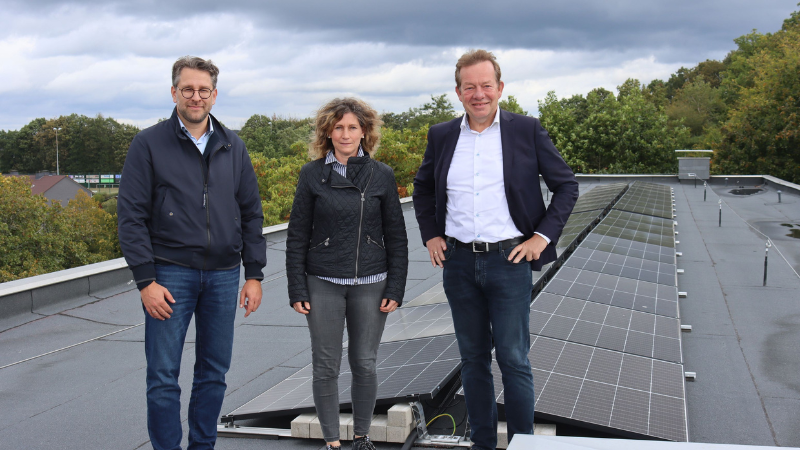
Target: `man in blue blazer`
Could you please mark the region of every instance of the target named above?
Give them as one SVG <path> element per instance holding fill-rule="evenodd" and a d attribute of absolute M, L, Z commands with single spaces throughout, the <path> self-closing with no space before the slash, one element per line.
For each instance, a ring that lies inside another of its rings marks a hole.
<path fill-rule="evenodd" d="M 529 313 L 532 286 L 531 272 L 556 259 L 555 245 L 578 197 L 578 185 L 572 171 L 563 160 L 538 119 L 499 110 L 498 104 L 503 88 L 500 68 L 493 54 L 484 50 L 471 50 L 461 57 L 456 66 L 456 92 L 465 109 L 465 116 L 430 127 L 425 156 L 415 179 L 413 197 L 420 232 L 434 266 L 443 267 L 444 289 L 450 305 L 462 361 L 462 379 L 474 449 L 493 450 L 497 443 L 497 410 L 491 366 L 493 345 L 505 389 L 505 407 L 509 441 L 515 433 L 533 434 L 534 400 L 533 376 L 527 356 L 530 348 Z M 553 195 L 550 205 L 545 209 L 539 182 L 540 173 Z"/>

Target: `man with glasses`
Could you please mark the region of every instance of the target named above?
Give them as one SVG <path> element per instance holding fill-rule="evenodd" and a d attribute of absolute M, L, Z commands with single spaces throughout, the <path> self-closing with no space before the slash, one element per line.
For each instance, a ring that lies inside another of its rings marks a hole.
<path fill-rule="evenodd" d="M 180 450 L 182 435 L 178 378 L 186 331 L 193 316 L 195 321 L 195 366 L 188 415 L 188 449 L 212 449 L 215 445 L 217 423 L 226 387 L 225 376 L 230 367 L 241 262 L 246 280 L 238 298 L 238 306 L 245 309 L 245 318 L 260 306 L 262 270 L 266 263 L 266 243 L 262 233 L 263 216 L 256 177 L 244 142 L 209 114 L 217 98 L 216 83 L 219 69 L 210 61 L 186 55 L 173 64 L 171 94 L 176 107 L 170 119 L 142 131 L 133 140 L 124 165 L 118 200 L 118 225 L 120 245 L 140 292 L 145 318 L 145 339 L 148 431 L 155 450 Z"/>

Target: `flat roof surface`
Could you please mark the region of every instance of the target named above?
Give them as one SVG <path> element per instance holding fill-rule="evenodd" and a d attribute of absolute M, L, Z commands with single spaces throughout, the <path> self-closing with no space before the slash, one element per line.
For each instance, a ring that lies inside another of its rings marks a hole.
<path fill-rule="evenodd" d="M 800 196 L 784 190 L 780 204 L 772 184 L 751 195 L 733 195 L 734 187 L 709 186 L 705 202 L 702 186 L 670 177 L 647 180 L 674 187 L 677 213 L 678 267 L 686 272 L 678 276 L 679 290 L 688 293 L 680 302 L 681 323 L 693 325 L 692 333 L 683 333 L 684 369 L 698 373 L 696 381 L 686 383 L 689 441 L 700 442 L 800 447 L 800 309 L 800 239 L 786 235 L 800 236 Z M 121 284 L 98 294 L 64 302 L 55 302 L 29 313 L 0 319 L 0 419 L 0 448 L 81 449 L 126 449 L 149 448 L 146 424 L 143 311 L 135 285 Z M 268 234 L 268 259 L 263 286 L 264 298 L 261 308 L 247 319 L 237 315 L 233 361 L 221 414 L 228 414 L 310 363 L 310 342 L 304 318 L 289 307 L 284 266 L 285 232 Z M 431 267 L 417 227 L 411 203 L 403 204 L 409 239 L 410 259 L 406 303 L 441 282 L 441 271 Z M 220 437 L 216 447 L 222 449 L 290 448 L 319 449 L 319 441 L 287 438 L 271 440 Z M 183 414 L 185 421 L 194 355 L 194 334 L 191 325 L 184 352 L 181 377 Z M 581 182 L 581 193 L 621 179 L 597 178 Z M 776 244 L 770 249 L 767 287 L 762 287 L 766 236 Z M 718 227 L 719 199 L 723 201 L 722 227 Z M 397 448 L 401 445 L 380 443 L 380 448 Z"/>

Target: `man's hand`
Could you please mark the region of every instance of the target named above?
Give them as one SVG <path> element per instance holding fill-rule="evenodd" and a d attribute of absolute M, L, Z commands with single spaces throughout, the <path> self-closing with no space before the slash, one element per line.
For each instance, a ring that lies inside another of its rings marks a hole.
<path fill-rule="evenodd" d="M 254 279 L 250 279 L 245 282 L 240 295 L 239 304 L 239 308 L 245 308 L 245 313 L 244 317 L 248 317 L 251 313 L 256 311 L 261 303 L 262 294 L 261 281 Z"/>
<path fill-rule="evenodd" d="M 538 234 L 534 234 L 534 236 L 514 248 L 509 255 L 508 260 L 518 264 L 524 257 L 527 261 L 538 260 L 542 252 L 546 248 L 548 244 L 546 240 Z"/>
<path fill-rule="evenodd" d="M 311 309 L 310 302 L 301 302 L 300 301 L 293 303 L 293 307 L 298 313 L 305 314 L 309 314 Z"/>
<path fill-rule="evenodd" d="M 392 312 L 396 310 L 398 306 L 398 304 L 395 300 L 391 300 L 387 298 L 384 298 L 381 303 L 380 311 L 384 313 L 388 313 Z"/>
<path fill-rule="evenodd" d="M 444 251 L 448 248 L 445 240 L 441 237 L 438 236 L 431 239 L 426 242 L 426 246 L 429 252 L 430 258 L 433 266 L 443 268 L 443 262 L 445 259 L 443 256 Z"/>
<path fill-rule="evenodd" d="M 154 319 L 163 320 L 170 319 L 170 315 L 173 311 L 168 303 L 175 303 L 171 293 L 164 287 L 153 281 L 152 283 L 140 291 L 142 302 L 148 314 Z"/>

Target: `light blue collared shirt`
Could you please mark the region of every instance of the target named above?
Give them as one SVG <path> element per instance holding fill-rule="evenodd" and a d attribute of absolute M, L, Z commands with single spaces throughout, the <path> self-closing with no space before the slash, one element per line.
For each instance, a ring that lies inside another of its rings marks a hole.
<path fill-rule="evenodd" d="M 209 129 L 198 140 L 189 132 L 178 115 L 178 118 L 181 128 L 183 131 L 197 147 L 201 154 L 204 154 L 205 149 L 210 138 L 214 131 L 213 124 L 209 116 L 208 121 Z"/>

